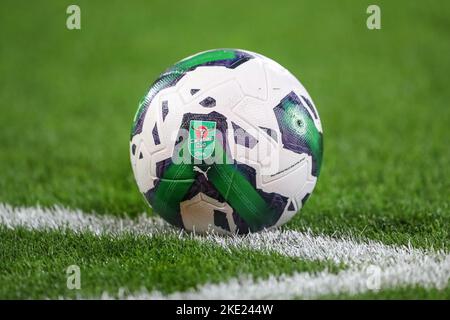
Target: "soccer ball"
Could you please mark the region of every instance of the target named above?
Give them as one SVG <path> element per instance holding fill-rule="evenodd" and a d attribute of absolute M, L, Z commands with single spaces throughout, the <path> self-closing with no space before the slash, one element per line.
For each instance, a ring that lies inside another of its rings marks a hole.
<path fill-rule="evenodd" d="M 303 206 L 315 187 L 320 172 L 323 150 L 322 128 L 319 116 L 310 96 L 302 85 L 291 73 L 274 61 L 257 53 L 234 49 L 219 49 L 199 53 L 180 61 L 165 71 L 152 85 L 139 104 L 132 126 L 130 149 L 132 168 L 139 189 L 155 212 L 174 225 L 194 232 L 248 233 L 282 225 L 291 219 Z"/>

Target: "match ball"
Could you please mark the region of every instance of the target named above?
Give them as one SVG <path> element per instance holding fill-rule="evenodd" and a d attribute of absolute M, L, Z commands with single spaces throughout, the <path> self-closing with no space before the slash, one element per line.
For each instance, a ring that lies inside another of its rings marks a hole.
<path fill-rule="evenodd" d="M 319 114 L 310 96 L 298 79 L 276 62 L 259 54 L 248 51 L 235 49 L 218 49 L 199 53 L 179 61 L 159 76 L 141 100 L 133 122 L 130 143 L 131 164 L 139 190 L 154 211 L 171 224 L 187 230 L 202 233 L 212 231 L 219 233 L 248 233 L 279 226 L 289 221 L 303 206 L 315 187 L 320 171 L 323 153 L 323 133 Z"/>

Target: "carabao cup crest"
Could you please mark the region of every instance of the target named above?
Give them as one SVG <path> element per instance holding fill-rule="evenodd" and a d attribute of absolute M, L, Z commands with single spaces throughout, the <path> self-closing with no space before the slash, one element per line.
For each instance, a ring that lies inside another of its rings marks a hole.
<path fill-rule="evenodd" d="M 189 128 L 189 152 L 195 159 L 200 160 L 204 160 L 209 158 L 213 154 L 215 147 L 216 125 L 216 121 L 211 121 L 191 120 Z"/>

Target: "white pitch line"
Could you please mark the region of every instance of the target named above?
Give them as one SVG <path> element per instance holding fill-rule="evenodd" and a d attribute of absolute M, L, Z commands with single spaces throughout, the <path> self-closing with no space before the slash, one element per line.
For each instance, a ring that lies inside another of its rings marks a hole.
<path fill-rule="evenodd" d="M 449 255 L 443 251 L 433 251 L 402 246 L 392 246 L 373 241 L 356 241 L 350 238 L 342 239 L 289 230 L 285 231 L 275 230 L 240 236 L 221 236 L 214 234 L 194 235 L 179 231 L 169 226 L 161 218 L 152 218 L 142 215 L 136 219 L 86 214 L 78 210 L 69 210 L 58 207 L 52 209 L 32 208 L 15 208 L 0 204 L 0 224 L 10 228 L 23 227 L 32 230 L 55 230 L 68 229 L 78 232 L 92 232 L 97 235 L 108 234 L 116 235 L 126 233 L 151 236 L 160 235 L 169 235 L 184 239 L 188 238 L 217 244 L 225 248 L 242 248 L 266 252 L 275 252 L 282 255 L 316 261 L 331 261 L 337 264 L 344 264 L 350 268 L 337 274 L 325 272 L 315 275 L 299 273 L 291 277 L 271 278 L 267 280 L 233 279 L 226 283 L 218 284 L 208 284 L 193 291 L 173 294 L 165 297 L 206 297 L 225 298 L 222 286 L 230 287 L 227 298 L 264 297 L 271 292 L 277 292 L 282 296 L 312 297 L 340 290 L 339 292 L 357 293 L 362 292 L 362 283 L 368 279 L 367 267 L 378 266 L 381 287 L 393 287 L 401 285 L 416 285 L 438 287 L 446 286 L 450 273 L 449 269 L 450 263 Z M 163 297 L 159 292 L 154 293 L 144 293 L 137 296 Z M 235 292 L 230 288 L 238 288 Z M 278 294 L 269 296 L 275 298 Z M 288 290 L 283 294 L 279 293 Z"/>
<path fill-rule="evenodd" d="M 305 272 L 291 275 L 271 276 L 267 279 L 254 280 L 250 277 L 234 278 L 226 282 L 215 284 L 206 284 L 185 292 L 177 292 L 165 295 L 158 291 L 149 292 L 144 290 L 136 293 L 126 293 L 122 288 L 115 297 L 105 292 L 100 299 L 151 300 L 169 299 L 178 300 L 219 300 L 234 299 L 238 300 L 285 299 L 312 299 L 324 296 L 337 296 L 342 293 L 352 295 L 365 293 L 371 291 L 409 286 L 418 286 L 426 288 L 434 288 L 443 289 L 448 285 L 450 270 L 450 257 L 443 261 L 439 262 L 432 260 L 427 264 L 419 266 L 406 263 L 394 265 L 383 269 L 378 272 L 373 269 L 362 270 L 358 269 L 343 270 L 336 274 L 331 273 L 325 270 L 314 274 Z"/>
<path fill-rule="evenodd" d="M 154 217 L 148 217 L 143 214 L 134 219 L 128 218 L 120 218 L 109 215 L 98 215 L 85 213 L 80 210 L 72 210 L 56 206 L 52 208 L 30 207 L 12 207 L 8 205 L 0 203 L 0 224 L 12 229 L 20 227 L 31 230 L 62 230 L 66 229 L 76 232 L 91 232 L 96 235 L 108 234 L 117 235 L 126 233 L 147 235 L 150 236 L 164 234 L 175 234 L 179 233 L 160 218 Z"/>
<path fill-rule="evenodd" d="M 71 210 L 59 207 L 48 209 L 37 207 L 14 207 L 0 203 L 0 224 L 12 229 L 22 227 L 32 230 L 56 230 L 67 229 L 77 232 L 91 232 L 97 235 L 106 234 L 118 235 L 126 233 L 151 236 L 164 234 L 175 235 L 181 238 L 187 238 L 216 243 L 226 248 L 244 248 L 266 252 L 274 252 L 287 256 L 301 258 L 307 260 L 330 261 L 338 264 L 342 263 L 349 266 L 368 264 L 379 265 L 390 265 L 405 262 L 417 263 L 423 260 L 434 259 L 438 261 L 447 255 L 442 251 L 436 252 L 404 246 L 392 246 L 369 240 L 365 242 L 358 241 L 348 238 L 337 238 L 292 230 L 273 230 L 241 236 L 222 236 L 211 233 L 204 235 L 195 235 L 181 231 L 171 227 L 160 218 L 147 216 L 143 214 L 136 219 L 122 218 L 106 215 L 87 214 L 79 210 Z"/>

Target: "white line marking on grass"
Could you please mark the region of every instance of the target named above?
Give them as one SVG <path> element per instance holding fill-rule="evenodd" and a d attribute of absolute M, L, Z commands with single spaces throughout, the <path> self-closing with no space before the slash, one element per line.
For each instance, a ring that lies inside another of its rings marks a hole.
<path fill-rule="evenodd" d="M 287 256 L 316 261 L 331 261 L 337 264 L 344 264 L 350 268 L 335 274 L 324 272 L 316 274 L 301 273 L 279 278 L 272 277 L 267 280 L 233 279 L 223 284 L 208 284 L 191 291 L 164 296 L 157 292 L 139 294 L 135 297 L 164 298 L 182 297 L 215 298 L 249 298 L 247 299 L 286 297 L 316 297 L 321 295 L 346 292 L 352 294 L 368 291 L 367 282 L 367 267 L 374 265 L 380 268 L 380 287 L 385 288 L 412 285 L 443 287 L 447 285 L 450 274 L 450 256 L 443 251 L 433 251 L 402 246 L 389 246 L 376 241 L 361 242 L 350 238 L 342 239 L 289 230 L 275 230 L 241 236 L 233 236 L 225 237 L 214 234 L 202 236 L 179 231 L 169 226 L 161 218 L 152 218 L 142 215 L 136 219 L 86 214 L 78 210 L 69 210 L 58 207 L 52 209 L 32 208 L 15 208 L 0 204 L 0 224 L 12 229 L 22 227 L 32 230 L 57 230 L 68 229 L 78 232 L 92 232 L 97 235 L 108 234 L 116 235 L 126 233 L 151 236 L 158 235 L 168 235 L 177 236 L 181 239 L 193 239 L 217 244 L 225 248 L 245 248 L 269 253 L 273 252 Z"/>
<path fill-rule="evenodd" d="M 235 278 L 219 284 L 206 284 L 185 292 L 177 292 L 165 295 L 157 291 L 150 292 L 144 291 L 128 294 L 122 289 L 115 297 L 105 292 L 100 299 L 153 300 L 166 299 L 188 299 L 192 300 L 225 299 L 246 299 L 250 300 L 269 299 L 311 299 L 342 294 L 352 295 L 365 293 L 371 290 L 367 286 L 368 276 L 365 270 L 355 269 L 348 269 L 335 274 L 325 271 L 315 273 L 296 273 L 292 275 L 271 276 L 267 279 L 254 280 L 250 277 Z M 380 281 L 379 290 L 409 286 L 420 286 L 426 288 L 444 288 L 448 285 L 450 270 L 450 256 L 440 262 L 432 260 L 427 264 L 419 266 L 406 263 L 394 265 L 383 269 L 380 275 Z"/>
<path fill-rule="evenodd" d="M 135 219 L 127 218 L 120 218 L 108 215 L 103 215 L 87 214 L 79 210 L 71 210 L 56 206 L 52 208 L 46 209 L 39 207 L 18 207 L 14 208 L 8 205 L 0 204 L 0 224 L 12 229 L 22 227 L 31 230 L 62 230 L 67 229 L 76 232 L 91 232 L 97 235 L 108 234 L 113 234 L 113 235 L 126 233 L 137 234 L 142 234 L 150 236 L 166 233 L 177 234 L 176 230 L 172 228 L 160 218 L 141 215 Z"/>

